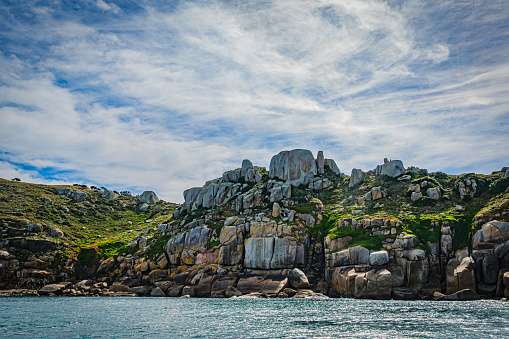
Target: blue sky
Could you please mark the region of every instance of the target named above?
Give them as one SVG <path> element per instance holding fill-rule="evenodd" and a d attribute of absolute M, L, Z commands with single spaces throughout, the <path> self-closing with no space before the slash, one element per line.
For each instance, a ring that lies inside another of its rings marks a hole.
<path fill-rule="evenodd" d="M 433 171 L 490 173 L 509 165 L 509 1 L 379 1 L 375 0 L 325 1 L 174 1 L 162 6 L 159 1 L 21 1 L 0 1 L 0 177 L 40 183 L 83 183 L 136 192 L 152 189 L 164 200 L 181 202 L 183 190 L 220 176 L 223 171 L 239 167 L 245 157 L 260 166 L 268 166 L 272 156 L 282 150 L 300 148 L 324 152 L 326 158 L 334 159 L 342 171 L 349 174 L 352 168 L 372 169 L 386 157 Z"/>

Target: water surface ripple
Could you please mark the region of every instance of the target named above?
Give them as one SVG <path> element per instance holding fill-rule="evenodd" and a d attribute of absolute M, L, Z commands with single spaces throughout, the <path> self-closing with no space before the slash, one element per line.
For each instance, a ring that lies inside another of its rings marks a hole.
<path fill-rule="evenodd" d="M 187 299 L 165 298 L 105 298 L 27 297 L 0 297 L 0 338 L 22 337 L 41 338 L 99 338 L 106 337 L 117 338 L 140 337 L 195 338 L 410 338 L 435 338 L 439 336 L 451 338 L 509 338 L 509 303 L 491 301 L 457 302 L 405 301 L 384 301 L 341 299 L 315 300 L 293 299 Z"/>

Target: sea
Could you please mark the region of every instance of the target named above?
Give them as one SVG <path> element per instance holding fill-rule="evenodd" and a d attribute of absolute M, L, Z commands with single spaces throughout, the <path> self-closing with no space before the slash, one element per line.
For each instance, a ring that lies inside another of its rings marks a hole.
<path fill-rule="evenodd" d="M 509 338 L 509 302 L 485 301 L 453 302 L 335 299 L 276 299 L 154 298 L 100 297 L 0 297 L 0 338 L 246 338 Z"/>

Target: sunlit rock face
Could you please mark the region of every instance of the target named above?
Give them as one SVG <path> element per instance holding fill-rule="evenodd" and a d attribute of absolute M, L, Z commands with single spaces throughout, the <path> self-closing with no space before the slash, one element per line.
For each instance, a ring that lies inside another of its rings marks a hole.
<path fill-rule="evenodd" d="M 317 165 L 312 153 L 309 150 L 298 149 L 294 150 L 288 151 L 283 151 L 272 157 L 270 165 L 269 176 L 271 178 L 278 178 L 289 182 L 294 186 L 298 186 L 302 184 L 308 184 L 313 177 L 317 174 Z"/>

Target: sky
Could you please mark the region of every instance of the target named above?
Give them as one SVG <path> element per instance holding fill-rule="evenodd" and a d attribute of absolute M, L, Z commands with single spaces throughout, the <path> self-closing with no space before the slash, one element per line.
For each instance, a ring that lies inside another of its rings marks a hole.
<path fill-rule="evenodd" d="M 349 175 L 352 168 L 373 169 L 386 158 L 403 160 L 404 165 L 455 174 L 474 172 L 487 174 L 509 165 L 509 6 L 508 0 L 443 0 L 439 1 L 357 0 L 156 1 L 107 0 L 58 1 L 0 0 L 0 177 L 44 184 L 80 183 L 139 193 L 151 189 L 166 201 L 183 202 L 182 191 L 221 176 L 224 171 L 240 167 L 243 159 L 250 159 L 255 165 L 268 167 L 271 157 L 283 150 L 302 148 L 335 160 L 341 171 Z"/>

